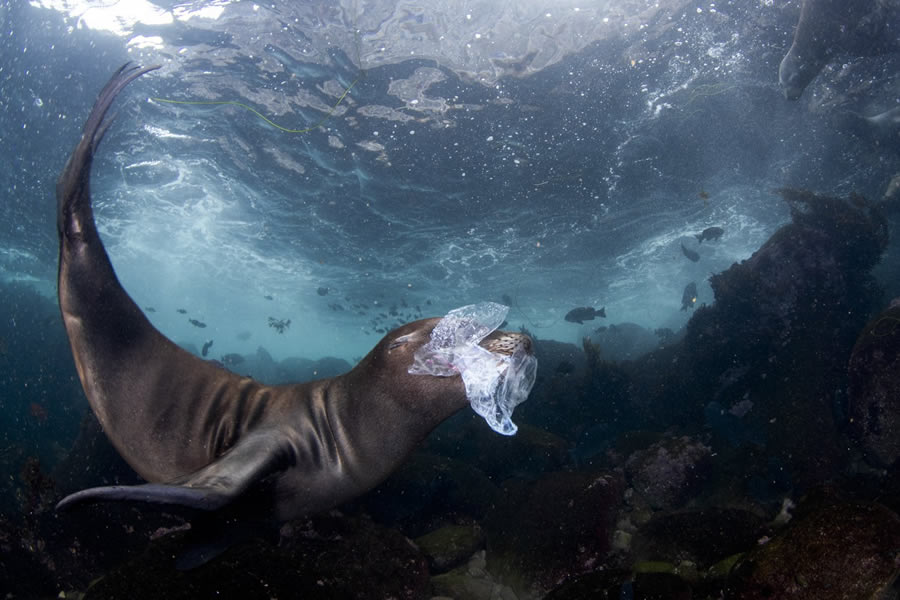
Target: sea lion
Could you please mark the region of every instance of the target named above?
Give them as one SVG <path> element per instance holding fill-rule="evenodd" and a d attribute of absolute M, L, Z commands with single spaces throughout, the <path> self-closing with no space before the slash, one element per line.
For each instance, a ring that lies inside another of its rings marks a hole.
<path fill-rule="evenodd" d="M 415 351 L 428 342 L 439 317 L 412 322 L 389 332 L 357 366 L 343 376 L 295 385 L 268 386 L 232 373 L 183 350 L 156 330 L 118 282 L 94 222 L 89 185 L 92 159 L 110 122 L 104 118 L 112 102 L 128 83 L 157 67 L 122 66 L 101 92 L 86 122 L 82 136 L 58 180 L 59 303 L 79 376 L 94 413 L 117 451 L 149 484 L 92 488 L 70 495 L 57 504 L 60 509 L 90 501 L 123 500 L 178 506 L 201 511 L 226 510 L 230 517 L 239 509 L 285 520 L 333 507 L 372 488 L 390 474 L 434 427 L 469 403 L 461 376 L 410 375 Z M 531 339 L 522 334 L 494 331 L 477 344 L 496 355 L 511 356 L 517 352 L 533 355 Z"/>
<path fill-rule="evenodd" d="M 796 100 L 827 63 L 840 54 L 850 54 L 854 56 L 870 56 L 894 51 L 900 48 L 897 19 L 900 14 L 896 4 L 888 0 L 803 0 L 791 47 L 779 65 L 779 83 L 787 100 Z"/>

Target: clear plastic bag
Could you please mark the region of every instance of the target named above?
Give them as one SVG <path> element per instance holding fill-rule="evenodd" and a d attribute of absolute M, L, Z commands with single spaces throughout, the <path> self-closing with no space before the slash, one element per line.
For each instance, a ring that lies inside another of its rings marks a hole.
<path fill-rule="evenodd" d="M 506 306 L 491 301 L 454 309 L 447 314 L 433 330 L 430 341 L 416 352 L 409 373 L 439 376 L 453 376 L 459 373 L 465 385 L 466 394 L 474 411 L 485 419 L 491 428 L 504 435 L 514 435 L 518 428 L 510 419 L 515 407 L 526 400 L 535 380 L 537 365 L 537 358 L 521 349 L 511 356 L 493 353 L 477 344 L 500 326 L 509 310 Z"/>

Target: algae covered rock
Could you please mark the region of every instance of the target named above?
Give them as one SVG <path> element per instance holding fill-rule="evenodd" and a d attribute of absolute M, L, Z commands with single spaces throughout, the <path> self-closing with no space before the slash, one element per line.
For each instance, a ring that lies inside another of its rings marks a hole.
<path fill-rule="evenodd" d="M 466 562 L 473 554 L 484 546 L 485 537 L 481 527 L 474 523 L 467 525 L 448 525 L 428 533 L 416 539 L 415 542 L 428 558 L 432 573 L 443 573 Z"/>
<path fill-rule="evenodd" d="M 888 243 L 888 226 L 878 207 L 855 195 L 840 199 L 796 190 L 780 190 L 791 212 L 791 221 L 777 230 L 752 256 L 709 278 L 716 302 L 698 309 L 688 323 L 683 342 L 635 361 L 631 399 L 640 408 L 649 429 L 681 427 L 688 431 L 705 421 L 714 436 L 763 442 L 780 478 L 766 477 L 766 495 L 792 487 L 805 489 L 830 479 L 853 459 L 842 437 L 843 423 L 837 409 L 846 403 L 847 367 L 853 345 L 881 295 L 871 272 Z M 742 417 L 728 421 L 739 430 L 724 432 L 722 426 L 709 418 L 709 408 L 740 406 Z"/>
<path fill-rule="evenodd" d="M 484 523 L 487 534 L 487 569 L 518 594 L 542 594 L 557 586 L 567 578 L 596 569 L 602 564 L 610 550 L 616 518 L 623 501 L 624 483 L 618 473 L 557 472 L 549 474 L 536 481 L 509 481 L 504 486 L 505 497 L 496 506 Z"/>
<path fill-rule="evenodd" d="M 727 600 L 758 600 L 776 598 L 789 598 L 796 600 L 875 599 L 892 584 L 900 569 L 900 517 L 880 504 L 842 502 L 816 508 L 785 530 L 747 554 L 736 563 L 729 577 L 726 595 Z"/>
<path fill-rule="evenodd" d="M 486 568 L 485 551 L 480 551 L 471 557 L 468 563 L 446 573 L 438 575 L 432 578 L 432 592 L 439 597 L 470 600 L 523 600 L 516 595 L 510 587 L 498 581 Z"/>
<path fill-rule="evenodd" d="M 637 560 L 661 560 L 690 561 L 705 569 L 730 556 L 755 548 L 758 540 L 764 535 L 766 523 L 763 518 L 747 510 L 724 508 L 709 508 L 701 510 L 656 515 L 640 527 L 634 537 L 633 552 Z"/>
<path fill-rule="evenodd" d="M 574 577 L 553 590 L 545 596 L 543 600 L 619 600 L 626 593 L 632 577 L 631 571 L 616 569 L 603 569 Z"/>
<path fill-rule="evenodd" d="M 325 516 L 307 521 L 297 521 L 283 527 L 280 543 L 276 546 L 258 540 L 233 547 L 220 557 L 191 571 L 176 571 L 171 558 L 179 549 L 178 535 L 164 538 L 152 544 L 143 555 L 114 570 L 91 586 L 85 596 L 85 600 L 129 598 L 133 600 L 164 598 L 168 600 L 226 597 L 231 598 L 301 598 L 312 599 L 355 598 L 415 600 L 429 598 L 429 577 L 425 558 L 402 534 L 376 525 L 364 519 Z"/>
<path fill-rule="evenodd" d="M 478 469 L 462 461 L 436 455 L 416 452 L 385 481 L 358 501 L 375 520 L 388 526 L 398 528 L 411 538 L 419 537 L 444 525 L 456 522 L 461 518 L 467 518 L 477 521 L 481 520 L 500 493 L 499 489 Z"/>
<path fill-rule="evenodd" d="M 710 448 L 701 442 L 688 437 L 681 437 L 662 440 L 646 449 L 633 454 L 626 463 L 626 474 L 635 491 L 639 494 L 655 509 L 673 509 L 682 506 L 698 492 L 709 477 L 712 465 Z"/>
<path fill-rule="evenodd" d="M 900 395 L 900 303 L 885 310 L 863 328 L 853 349 L 849 367 L 849 404 L 850 432 L 858 442 L 867 460 L 877 466 L 889 467 L 895 464 L 900 456 L 900 404 L 897 400 Z"/>

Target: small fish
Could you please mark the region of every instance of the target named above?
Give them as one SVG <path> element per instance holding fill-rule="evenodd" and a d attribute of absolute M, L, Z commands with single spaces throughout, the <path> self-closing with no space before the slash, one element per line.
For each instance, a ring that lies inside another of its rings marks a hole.
<path fill-rule="evenodd" d="M 242 331 L 236 335 L 236 338 L 241 341 L 245 341 L 249 340 L 252 335 L 252 333 L 248 331 Z"/>
<path fill-rule="evenodd" d="M 571 310 L 565 315 L 564 320 L 570 322 L 581 324 L 587 320 L 592 320 L 597 317 L 606 317 L 605 306 L 598 310 L 591 307 L 579 307 Z"/>
<path fill-rule="evenodd" d="M 271 295 L 266 295 L 265 294 L 264 299 L 271 301 L 274 300 L 273 296 Z"/>
<path fill-rule="evenodd" d="M 187 312 L 188 311 L 182 308 L 178 308 L 180 309 L 177 309 L 177 312 L 181 314 L 186 314 Z"/>
<path fill-rule="evenodd" d="M 201 353 L 203 357 L 206 357 L 210 348 L 213 344 L 213 340 L 208 340 L 203 344 Z"/>
<path fill-rule="evenodd" d="M 329 288 L 325 287 L 318 287 L 317 290 L 317 294 L 320 296 L 326 296 L 329 292 Z"/>
<path fill-rule="evenodd" d="M 206 328 L 206 324 L 196 319 L 191 318 L 193 319 L 189 319 L 189 323 L 190 323 L 194 326 L 200 328 Z"/>
<path fill-rule="evenodd" d="M 279 334 L 283 334 L 286 329 L 289 328 L 291 321 L 290 319 L 276 319 L 270 316 L 268 319 L 268 323 L 270 327 L 276 330 Z"/>
<path fill-rule="evenodd" d="M 682 299 L 682 311 L 686 311 L 690 307 L 692 310 L 697 300 L 697 287 L 694 281 L 685 286 Z"/>
<path fill-rule="evenodd" d="M 700 257 L 699 253 L 693 250 L 686 248 L 682 242 L 681 247 L 683 253 L 687 258 L 693 262 L 699 261 Z"/>
<path fill-rule="evenodd" d="M 224 365 L 229 366 L 235 366 L 240 364 L 244 362 L 245 360 L 243 356 L 239 354 L 235 353 L 230 353 L 221 357 L 221 361 Z"/>
<path fill-rule="evenodd" d="M 716 241 L 720 239 L 724 232 L 723 228 L 713 226 L 715 227 L 709 227 L 705 229 L 700 233 L 695 235 L 695 236 L 700 244 L 705 240 Z"/>
<path fill-rule="evenodd" d="M 156 309 L 154 307 L 150 306 L 146 307 L 145 306 L 145 311 L 149 313 L 155 313 L 156 311 Z"/>

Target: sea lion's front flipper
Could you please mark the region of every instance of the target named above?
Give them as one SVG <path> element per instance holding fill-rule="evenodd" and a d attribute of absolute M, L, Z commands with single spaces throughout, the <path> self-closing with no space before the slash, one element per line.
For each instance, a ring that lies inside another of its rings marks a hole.
<path fill-rule="evenodd" d="M 249 434 L 223 455 L 206 466 L 191 474 L 166 483 L 152 483 L 130 486 L 109 486 L 86 489 L 67 496 L 56 505 L 59 511 L 79 504 L 109 501 L 123 501 L 180 506 L 196 510 L 213 511 L 223 508 L 242 495 L 252 485 L 270 475 L 286 469 L 295 460 L 296 450 L 287 434 L 276 429 L 266 429 Z"/>

